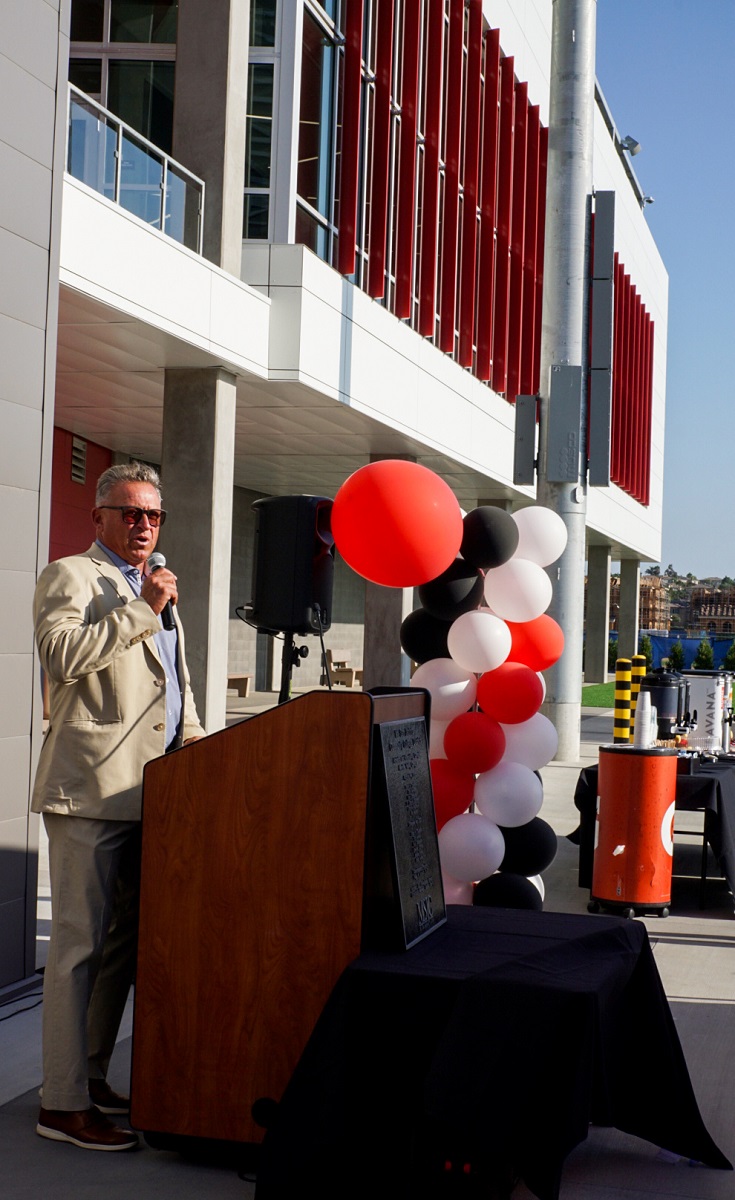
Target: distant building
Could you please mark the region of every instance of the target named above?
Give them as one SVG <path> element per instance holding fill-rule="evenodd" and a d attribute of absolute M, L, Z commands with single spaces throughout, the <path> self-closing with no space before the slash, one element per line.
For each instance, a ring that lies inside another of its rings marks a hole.
<path fill-rule="evenodd" d="M 687 616 L 688 631 L 693 635 L 700 632 L 724 636 L 735 635 L 735 589 L 731 588 L 722 589 L 715 587 L 701 586 L 692 587 L 689 598 L 689 610 Z"/>

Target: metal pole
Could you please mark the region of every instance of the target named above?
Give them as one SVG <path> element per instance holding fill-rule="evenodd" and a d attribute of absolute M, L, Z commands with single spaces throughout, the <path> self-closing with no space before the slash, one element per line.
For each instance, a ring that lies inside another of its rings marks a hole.
<path fill-rule="evenodd" d="M 565 650 L 559 662 L 548 672 L 545 711 L 556 727 L 559 739 L 558 760 L 577 760 L 580 746 L 586 508 L 586 389 L 590 212 L 592 176 L 595 58 L 596 0 L 553 0 L 550 88 L 550 106 L 541 357 L 540 430 L 539 473 L 537 495 L 539 503 L 559 513 L 567 527 L 568 543 L 562 558 L 549 569 L 555 587 L 550 613 L 559 623 L 565 635 Z M 549 400 L 551 367 L 564 364 L 582 367 L 582 401 L 577 443 L 580 448 L 578 481 L 557 484 L 548 480 L 548 446 L 550 411 Z"/>

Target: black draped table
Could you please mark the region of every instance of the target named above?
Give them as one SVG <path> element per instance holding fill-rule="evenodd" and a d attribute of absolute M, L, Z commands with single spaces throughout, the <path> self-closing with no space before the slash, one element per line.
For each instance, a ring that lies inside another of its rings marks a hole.
<path fill-rule="evenodd" d="M 705 835 L 717 859 L 731 891 L 735 894 L 735 760 L 721 760 L 714 762 L 702 762 L 693 774 L 679 774 L 677 778 L 675 802 L 676 809 L 682 811 L 705 811 Z M 592 887 L 594 835 L 598 786 L 598 765 L 582 769 L 575 792 L 574 803 L 580 813 L 579 840 L 579 887 Z"/>
<path fill-rule="evenodd" d="M 363 953 L 339 978 L 264 1139 L 255 1200 L 289 1200 L 316 1188 L 321 1200 L 416 1198 L 442 1194 L 448 1168 L 472 1174 L 492 1185 L 521 1178 L 540 1200 L 557 1200 L 565 1156 L 587 1136 L 589 1122 L 613 1126 L 712 1167 L 731 1168 L 703 1125 L 687 1068 L 643 924 L 610 917 L 450 906 L 448 923 L 407 953 Z"/>

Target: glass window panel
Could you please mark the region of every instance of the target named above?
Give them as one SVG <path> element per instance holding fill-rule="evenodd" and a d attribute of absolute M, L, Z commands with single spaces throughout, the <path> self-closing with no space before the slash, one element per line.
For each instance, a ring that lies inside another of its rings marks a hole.
<path fill-rule="evenodd" d="M 275 32 L 276 0 L 251 0 L 250 7 L 250 45 L 256 47 L 271 47 L 275 45 Z"/>
<path fill-rule="evenodd" d="M 107 107 L 124 121 L 168 154 L 171 150 L 173 117 L 174 63 L 110 60 L 109 65 Z"/>
<path fill-rule="evenodd" d="M 201 188 L 179 172 L 170 163 L 166 179 L 164 222 L 164 232 L 192 250 L 199 251 L 199 234 L 201 203 Z"/>
<path fill-rule="evenodd" d="M 321 258 L 327 260 L 327 244 L 328 238 L 326 229 L 322 227 L 316 219 L 299 205 L 297 205 L 295 227 L 295 243 L 306 245 Z"/>
<path fill-rule="evenodd" d="M 161 228 L 161 207 L 163 166 L 161 160 L 154 157 L 148 149 L 128 135 L 122 136 L 120 187 L 120 202 L 121 206 L 155 228 Z"/>
<path fill-rule="evenodd" d="M 95 98 L 101 98 L 101 77 L 102 65 L 100 59 L 73 59 L 69 63 L 69 81 L 89 95 Z"/>
<path fill-rule="evenodd" d="M 178 0 L 158 0 L 152 3 L 145 0 L 111 0 L 111 16 L 110 39 L 113 42 L 146 43 L 176 43 L 176 35 Z"/>
<path fill-rule="evenodd" d="M 117 126 L 112 126 L 95 110 L 88 106 L 78 97 L 72 95 L 70 105 L 70 120 L 67 161 L 67 169 L 70 174 L 109 199 L 115 199 L 115 153 L 117 137 Z"/>
<path fill-rule="evenodd" d="M 313 207 L 325 215 L 329 215 L 332 145 L 332 90 L 334 58 L 334 48 L 315 21 L 305 12 L 304 17 L 299 137 L 299 157 L 297 183 L 297 192 Z"/>
<path fill-rule="evenodd" d="M 245 195 L 244 212 L 243 237 L 252 240 L 268 240 L 269 196 L 265 194 L 251 194 Z"/>
<path fill-rule="evenodd" d="M 70 23 L 70 35 L 71 41 L 84 41 L 101 43 L 104 39 L 104 0 L 73 0 Z"/>
<path fill-rule="evenodd" d="M 247 187 L 270 187 L 272 124 L 273 80 L 273 64 L 250 64 L 248 76 L 248 106 L 246 140 L 246 172 L 245 181 Z"/>

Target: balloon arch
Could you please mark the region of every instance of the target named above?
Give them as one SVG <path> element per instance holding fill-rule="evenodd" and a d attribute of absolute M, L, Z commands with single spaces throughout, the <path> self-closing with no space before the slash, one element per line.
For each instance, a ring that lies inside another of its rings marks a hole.
<path fill-rule="evenodd" d="M 464 515 L 451 489 L 438 475 L 419 464 L 402 460 L 385 460 L 360 467 L 338 490 L 331 513 L 335 544 L 347 563 L 364 578 L 387 587 L 417 587 L 421 606 L 403 621 L 399 635 L 403 650 L 417 665 L 411 685 L 425 688 L 431 695 L 430 764 L 444 886 L 447 902 L 541 908 L 543 901 L 542 873 L 554 858 L 557 840 L 550 826 L 538 816 L 544 798 L 539 770 L 553 758 L 557 748 L 557 730 L 539 710 L 546 691 L 542 673 L 560 658 L 564 644 L 562 629 L 546 612 L 552 597 L 552 583 L 545 569 L 560 557 L 566 545 L 566 527 L 556 512 L 532 505 L 513 514 L 483 505 Z"/>

